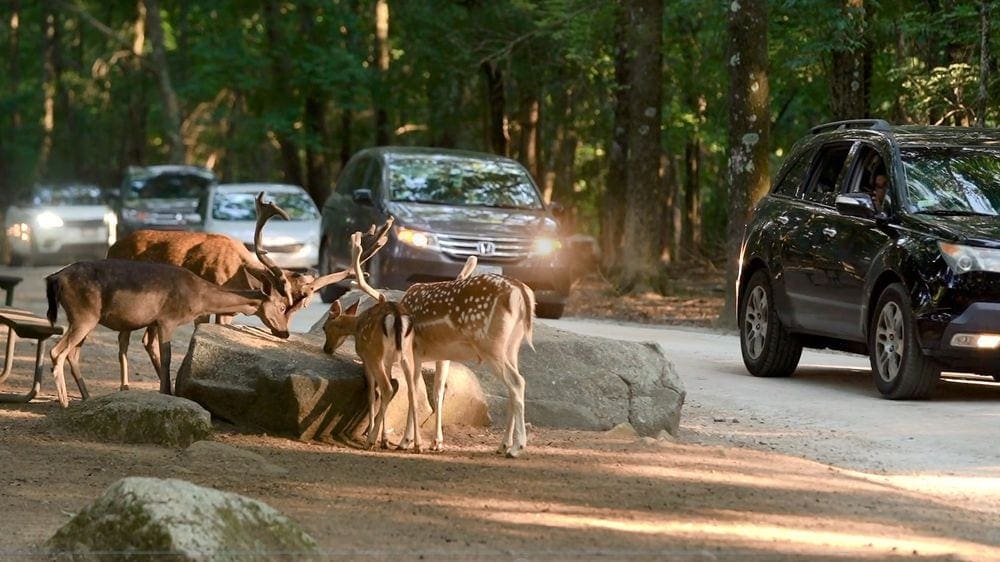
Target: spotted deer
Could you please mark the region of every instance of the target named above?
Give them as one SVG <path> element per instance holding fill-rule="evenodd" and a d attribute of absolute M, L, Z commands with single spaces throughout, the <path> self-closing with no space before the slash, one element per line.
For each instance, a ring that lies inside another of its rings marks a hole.
<path fill-rule="evenodd" d="M 419 372 L 419 366 L 426 361 L 436 361 L 432 395 L 435 412 L 435 435 L 431 451 L 442 451 L 444 442 L 442 429 L 445 389 L 450 361 L 485 361 L 508 388 L 507 430 L 498 452 L 514 458 L 525 448 L 527 439 L 524 421 L 524 380 L 519 371 L 518 362 L 520 347 L 525 339 L 533 349 L 531 340 L 535 299 L 531 289 L 519 281 L 494 274 L 461 277 L 452 281 L 415 284 L 406 291 L 400 302 L 410 311 L 414 330 L 413 353 L 414 371 Z M 336 328 L 339 316 L 351 313 L 333 307 L 324 328 L 326 336 L 325 349 L 329 352 L 337 348 L 350 333 Z M 398 448 L 421 447 L 421 438 L 415 414 L 408 415 L 405 435 Z"/>
<path fill-rule="evenodd" d="M 389 301 L 381 294 L 367 284 L 360 269 L 360 232 L 352 236 L 352 258 L 359 286 L 378 302 L 359 314 L 357 310 L 360 300 L 342 313 L 339 301 L 335 301 L 331 308 L 331 318 L 325 329 L 354 335 L 356 353 L 361 358 L 368 391 L 368 406 L 369 410 L 366 445 L 370 449 L 378 442 L 383 449 L 389 447 L 386 435 L 385 412 L 394 395 L 390 375 L 393 364 L 399 360 L 408 384 L 408 399 L 412 405 L 416 398 L 416 390 L 413 359 L 413 338 L 412 321 L 409 313 L 401 303 Z M 407 412 L 415 421 L 416 409 L 412 408 Z M 324 348 L 329 354 L 334 350 Z"/>

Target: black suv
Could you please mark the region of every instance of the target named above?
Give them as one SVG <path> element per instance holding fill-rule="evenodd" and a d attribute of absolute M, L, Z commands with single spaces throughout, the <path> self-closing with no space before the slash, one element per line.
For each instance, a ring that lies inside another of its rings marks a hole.
<path fill-rule="evenodd" d="M 215 175 L 204 167 L 181 165 L 158 165 L 145 167 L 130 167 L 124 176 L 117 205 L 119 238 L 141 229 L 168 230 L 193 230 L 202 224 L 205 210 L 199 209 L 199 204 L 207 190 L 217 182 Z"/>
<path fill-rule="evenodd" d="M 742 243 L 738 292 L 738 309 L 743 361 L 753 375 L 767 377 L 789 376 L 795 369 L 803 347 L 830 348 L 870 355 L 875 386 L 888 399 L 924 398 L 931 393 L 942 369 L 972 372 L 1000 379 L 1000 131 L 951 127 L 893 126 L 882 120 L 834 122 L 816 127 L 793 147 L 769 193 L 756 207 Z"/>

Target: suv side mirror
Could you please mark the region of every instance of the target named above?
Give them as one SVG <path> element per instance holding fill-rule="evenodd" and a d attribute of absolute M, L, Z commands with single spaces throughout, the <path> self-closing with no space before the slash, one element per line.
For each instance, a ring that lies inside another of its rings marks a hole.
<path fill-rule="evenodd" d="M 866 193 L 849 193 L 836 196 L 835 205 L 838 212 L 843 215 L 869 219 L 874 219 L 878 213 L 871 196 Z"/>
<path fill-rule="evenodd" d="M 358 189 L 352 192 L 352 200 L 356 203 L 360 205 L 364 205 L 371 206 L 374 204 L 372 196 L 372 193 L 370 189 Z"/>

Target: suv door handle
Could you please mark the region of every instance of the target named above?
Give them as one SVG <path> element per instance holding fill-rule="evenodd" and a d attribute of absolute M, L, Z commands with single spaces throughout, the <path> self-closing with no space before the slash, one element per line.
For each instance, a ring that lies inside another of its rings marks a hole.
<path fill-rule="evenodd" d="M 787 225 L 789 221 L 789 220 L 788 216 L 784 215 L 779 215 L 775 220 L 783 225 Z"/>
<path fill-rule="evenodd" d="M 822 230 L 823 233 L 829 237 L 833 237 L 837 235 L 837 230 L 833 228 L 829 227 L 827 227 Z"/>

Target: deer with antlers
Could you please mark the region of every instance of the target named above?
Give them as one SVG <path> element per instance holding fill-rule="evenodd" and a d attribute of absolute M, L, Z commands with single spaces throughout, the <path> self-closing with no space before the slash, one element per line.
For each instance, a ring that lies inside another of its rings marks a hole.
<path fill-rule="evenodd" d="M 383 449 L 388 447 L 385 420 L 386 410 L 395 393 L 392 387 L 390 372 L 398 358 L 407 381 L 410 406 L 408 415 L 415 424 L 416 410 L 414 404 L 416 399 L 415 368 L 413 361 L 413 340 L 412 319 L 404 306 L 397 302 L 387 301 L 385 297 L 373 289 L 363 280 L 363 272 L 359 284 L 364 291 L 376 299 L 377 303 L 358 315 L 357 311 L 360 300 L 350 307 L 346 314 L 333 314 L 329 329 L 355 335 L 355 351 L 361 359 L 368 391 L 368 403 L 367 448 L 372 449 L 377 441 Z M 356 233 L 351 237 L 352 249 L 352 260 L 356 275 L 360 273 L 361 233 Z M 333 306 L 339 311 L 340 304 L 338 300 Z M 330 354 L 334 350 L 323 348 Z"/>
<path fill-rule="evenodd" d="M 516 458 L 526 446 L 527 439 L 524 421 L 524 379 L 519 372 L 518 360 L 521 343 L 526 340 L 533 348 L 531 340 L 535 302 L 533 291 L 520 281 L 494 274 L 465 277 L 470 269 L 467 265 L 456 280 L 412 285 L 404 294 L 400 302 L 410 313 L 413 325 L 413 371 L 417 372 L 424 361 L 436 361 L 433 389 L 435 412 L 435 436 L 431 448 L 432 452 L 443 450 L 443 421 L 444 393 L 450 361 L 486 361 L 508 388 L 507 430 L 498 452 Z M 340 345 L 346 337 L 356 334 L 342 317 L 352 315 L 334 302 L 324 328 L 326 339 L 324 348 L 329 354 Z M 402 450 L 413 446 L 418 452 L 421 447 L 421 437 L 416 421 L 415 400 L 410 402 L 410 411 L 403 441 L 398 445 Z M 358 271 L 355 278 L 362 289 L 373 297 L 380 294 L 368 285 Z M 413 390 L 415 375 L 407 374 L 407 382 Z"/>
<path fill-rule="evenodd" d="M 108 251 L 108 258 L 165 263 L 185 268 L 202 278 L 219 286 L 238 291 L 259 290 L 268 297 L 258 316 L 276 337 L 288 337 L 287 330 L 279 328 L 268 319 L 280 310 L 286 327 L 292 315 L 307 306 L 313 294 L 324 286 L 341 281 L 352 273 L 348 270 L 333 273 L 320 277 L 285 270 L 277 266 L 268 256 L 262 245 L 262 230 L 267 221 L 276 216 L 288 220 L 287 213 L 271 201 L 264 204 L 262 191 L 256 198 L 257 222 L 255 230 L 255 246 L 253 254 L 240 242 L 226 235 L 197 232 L 141 230 L 133 233 L 116 242 Z M 366 249 L 362 257 L 363 264 L 384 244 L 393 221 L 391 217 L 387 222 L 377 229 L 373 227 L 365 236 Z M 217 315 L 217 322 L 227 324 L 231 322 L 232 314 Z"/>

